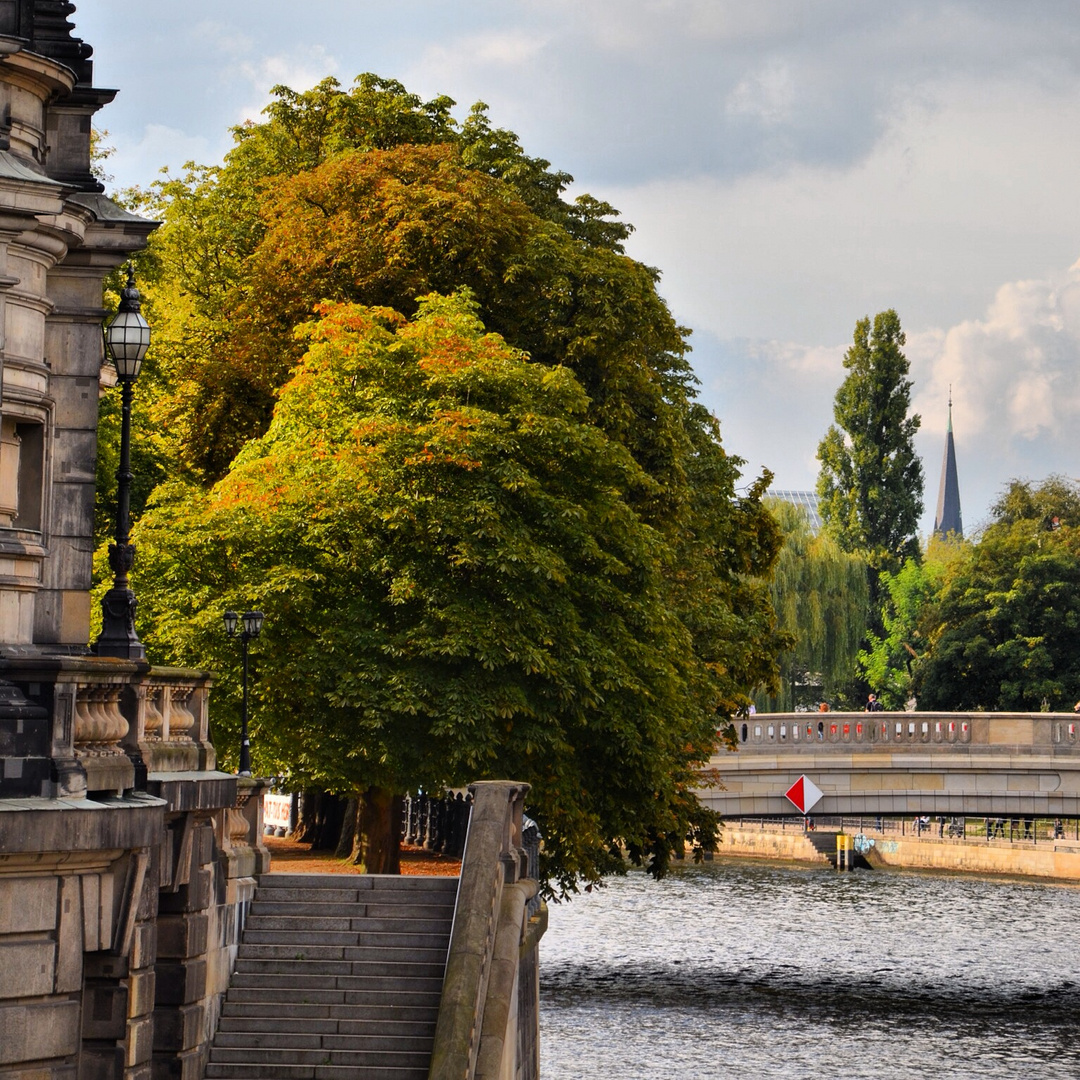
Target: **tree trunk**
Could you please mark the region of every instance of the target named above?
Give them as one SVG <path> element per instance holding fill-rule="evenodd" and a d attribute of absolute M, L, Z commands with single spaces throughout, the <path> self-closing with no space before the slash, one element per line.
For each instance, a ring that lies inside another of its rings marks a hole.
<path fill-rule="evenodd" d="M 379 787 L 370 787 L 360 795 L 358 804 L 353 852 L 353 862 L 362 868 L 364 873 L 379 874 L 400 874 L 400 848 L 403 796 Z"/>
<path fill-rule="evenodd" d="M 348 799 L 344 811 L 343 820 L 335 852 L 335 857 L 345 860 L 352 857 L 354 850 L 358 811 L 358 800 L 354 797 Z"/>
<path fill-rule="evenodd" d="M 301 800 L 300 818 L 297 831 L 299 841 L 311 844 L 313 850 L 336 849 L 346 808 L 344 802 L 338 797 L 316 788 L 305 788 Z"/>

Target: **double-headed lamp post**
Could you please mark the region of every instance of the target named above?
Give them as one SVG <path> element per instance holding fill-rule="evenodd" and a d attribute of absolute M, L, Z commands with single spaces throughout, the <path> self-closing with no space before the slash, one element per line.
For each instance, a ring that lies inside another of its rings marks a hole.
<path fill-rule="evenodd" d="M 140 312 L 141 299 L 134 282 L 133 268 L 129 265 L 126 285 L 123 289 L 117 314 L 104 330 L 105 346 L 115 365 L 122 392 L 122 425 L 117 497 L 118 506 L 115 542 L 109 547 L 109 562 L 115 576 L 113 585 L 102 599 L 103 620 L 101 632 L 93 649 L 98 655 L 145 661 L 145 649 L 136 632 L 134 622 L 136 601 L 127 579 L 134 562 L 135 548 L 130 542 L 130 486 L 133 476 L 130 465 L 130 434 L 133 387 L 150 343 L 150 327 Z"/>
<path fill-rule="evenodd" d="M 241 744 L 238 774 L 242 776 L 251 776 L 250 742 L 248 728 L 248 642 L 260 635 L 265 615 L 260 611 L 247 611 L 242 616 L 231 610 L 224 613 L 224 623 L 227 634 L 234 637 L 239 635 L 242 645 L 243 662 L 242 675 L 242 715 Z"/>

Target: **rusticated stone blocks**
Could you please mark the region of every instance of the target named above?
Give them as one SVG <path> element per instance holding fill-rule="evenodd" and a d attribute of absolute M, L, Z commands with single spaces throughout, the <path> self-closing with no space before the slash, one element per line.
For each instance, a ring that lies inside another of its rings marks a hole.
<path fill-rule="evenodd" d="M 36 1003 L 0 1005 L 0 1066 L 21 1062 L 67 1057 L 76 1053 L 79 1046 L 79 1006 L 76 1000 L 63 1000 Z M 58 1074 L 51 1069 L 48 1075 L 52 1078 Z"/>
<path fill-rule="evenodd" d="M 160 1005 L 176 1005 L 192 1003 L 202 998 L 206 992 L 206 980 L 207 964 L 205 958 L 174 963 L 160 961 L 156 967 L 157 979 L 156 1001 Z"/>
<path fill-rule="evenodd" d="M 186 959 L 207 952 L 209 916 L 204 912 L 182 914 L 162 915 L 158 921 L 157 934 L 157 943 L 158 955 L 164 959 Z"/>

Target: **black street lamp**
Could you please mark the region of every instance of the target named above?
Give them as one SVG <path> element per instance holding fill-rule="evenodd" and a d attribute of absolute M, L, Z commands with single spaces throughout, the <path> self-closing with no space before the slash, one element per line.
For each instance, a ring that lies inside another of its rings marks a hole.
<path fill-rule="evenodd" d="M 109 562 L 115 576 L 113 586 L 102 599 L 103 624 L 101 632 L 93 648 L 98 655 L 145 661 L 145 649 L 136 632 L 134 622 L 136 599 L 129 586 L 128 575 L 134 563 L 135 548 L 129 540 L 130 514 L 130 484 L 133 477 L 130 465 L 130 430 L 133 387 L 150 343 L 150 327 L 140 313 L 140 295 L 134 283 L 133 269 L 129 264 L 127 283 L 123 289 L 117 314 L 104 331 L 105 346 L 115 365 L 122 392 L 122 425 L 117 497 L 118 504 L 115 542 L 109 547 Z"/>
<path fill-rule="evenodd" d="M 260 611 L 248 611 L 241 616 L 231 610 L 224 613 L 224 623 L 227 634 L 232 637 L 239 636 L 242 644 L 243 661 L 242 690 L 242 717 L 241 744 L 238 774 L 242 776 L 251 776 L 250 742 L 248 730 L 248 642 L 260 635 L 265 615 Z"/>

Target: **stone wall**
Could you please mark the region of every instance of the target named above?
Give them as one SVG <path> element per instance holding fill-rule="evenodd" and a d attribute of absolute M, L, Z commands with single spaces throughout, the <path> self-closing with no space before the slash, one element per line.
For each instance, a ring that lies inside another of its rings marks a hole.
<path fill-rule="evenodd" d="M 1066 881 L 1080 881 L 1080 842 L 1073 840 L 1041 841 L 1036 844 L 992 840 L 881 836 L 868 829 L 866 834 L 876 841 L 865 858 L 875 868 L 920 869 L 1000 875 L 1028 876 Z M 800 830 L 763 829 L 725 825 L 717 855 L 724 855 L 829 864 L 829 857 Z M 815 837 L 819 841 L 837 835 L 819 830 Z"/>
<path fill-rule="evenodd" d="M 0 1078 L 178 1078 L 199 1080 L 232 968 L 244 915 L 254 892 L 255 875 L 266 870 L 269 857 L 260 843 L 259 797 L 264 783 L 213 772 L 200 774 L 151 774 L 145 791 L 98 799 L 0 799 Z"/>

